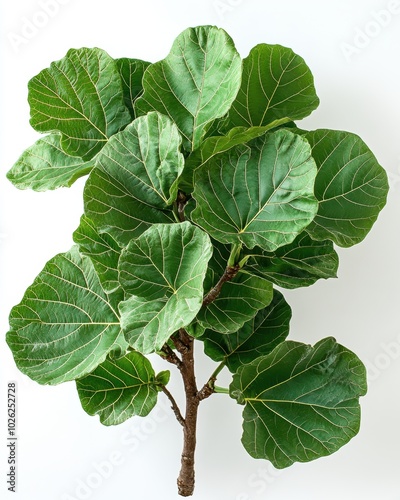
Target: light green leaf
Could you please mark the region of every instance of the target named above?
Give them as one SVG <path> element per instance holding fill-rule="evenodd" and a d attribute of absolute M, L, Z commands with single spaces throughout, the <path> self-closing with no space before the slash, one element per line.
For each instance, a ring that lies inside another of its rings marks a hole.
<path fill-rule="evenodd" d="M 267 251 L 272 251 L 281 246 L 291 243 L 294 239 L 312 220 L 319 206 L 313 194 L 314 179 L 317 171 L 315 163 L 311 156 L 311 148 L 305 140 L 286 129 L 281 129 L 253 140 L 249 145 L 237 146 L 211 159 L 203 166 L 195 171 L 195 187 L 193 195 L 197 203 L 196 209 L 191 213 L 191 218 L 214 238 L 223 243 L 242 243 L 250 249 L 257 245 Z"/>
<path fill-rule="evenodd" d="M 150 63 L 139 59 L 121 58 L 114 60 L 120 73 L 125 105 L 129 110 L 131 114 L 132 120 L 136 117 L 133 108 L 135 100 L 140 96 L 143 91 L 142 80 L 145 69 L 150 65 Z"/>
<path fill-rule="evenodd" d="M 115 291 L 119 287 L 118 272 L 118 263 L 121 252 L 121 249 L 114 239 L 107 233 L 100 234 L 91 220 L 83 214 L 78 228 L 73 234 L 74 242 L 79 245 L 79 249 L 82 254 L 87 255 L 91 259 L 100 281 L 104 290 L 108 293 Z"/>
<path fill-rule="evenodd" d="M 122 245 L 128 244 L 131 239 L 140 235 L 153 223 L 169 223 L 175 220 L 170 206 L 176 199 L 178 188 L 178 178 L 184 167 L 184 158 L 180 152 L 181 140 L 177 127 L 166 117 L 152 111 L 147 115 L 136 119 L 121 132 L 113 136 L 98 156 L 95 168 L 89 177 L 84 190 L 85 214 L 92 219 L 101 232 L 107 231 Z"/>
<path fill-rule="evenodd" d="M 80 177 L 89 173 L 94 165 L 94 161 L 85 162 L 79 157 L 68 156 L 62 149 L 60 144 L 61 136 L 55 133 L 40 139 L 30 147 L 25 150 L 7 174 L 7 178 L 19 189 L 32 189 L 36 191 L 43 191 L 55 189 L 61 187 L 69 187 Z"/>
<path fill-rule="evenodd" d="M 77 389 L 83 409 L 90 415 L 99 415 L 101 423 L 105 425 L 117 425 L 135 415 L 144 416 L 148 415 L 157 402 L 157 388 L 155 378 L 155 373 L 149 361 L 138 352 L 130 352 L 125 356 L 116 360 L 107 359 L 91 373 L 85 377 L 77 380 Z"/>
<path fill-rule="evenodd" d="M 121 322 L 126 339 L 133 348 L 145 354 L 159 350 L 174 332 L 192 322 L 201 307 L 203 298 L 203 283 L 212 250 L 212 246 L 208 235 L 188 222 L 178 224 L 155 224 L 138 238 L 132 241 L 122 253 L 119 265 L 120 281 L 128 299 L 120 304 Z"/>
<path fill-rule="evenodd" d="M 330 240 L 322 241 L 313 240 L 306 232 L 302 232 L 291 244 L 280 247 L 272 253 L 264 252 L 260 249 L 254 249 L 259 251 L 259 254 L 255 253 L 246 263 L 246 268 L 248 271 L 271 281 L 278 286 L 291 289 L 299 287 L 309 286 L 315 283 L 320 278 L 326 279 L 336 277 L 339 263 L 338 256 L 334 249 L 333 244 Z"/>
<path fill-rule="evenodd" d="M 236 96 L 240 85 L 241 71 L 241 60 L 232 40 L 226 32 L 213 26 L 201 26 L 194 28 L 190 28 L 181 33 L 175 41 L 169 54 L 166 58 L 148 67 L 144 74 L 143 81 L 144 94 L 135 103 L 135 113 L 139 115 L 155 110 L 170 117 L 177 125 L 183 136 L 183 146 L 188 152 L 196 149 L 200 144 L 203 137 L 214 120 L 226 114 Z"/>
<path fill-rule="evenodd" d="M 230 149 L 235 146 L 245 144 L 258 137 L 270 130 L 281 125 L 289 122 L 289 118 L 283 118 L 273 122 L 267 126 L 246 128 L 247 127 L 238 127 L 231 129 L 227 135 L 221 136 L 215 136 L 209 137 L 186 159 L 184 172 L 180 180 L 180 186 L 188 187 L 190 191 L 193 186 L 193 173 L 196 168 L 200 167 L 211 158 Z"/>
<path fill-rule="evenodd" d="M 386 173 L 368 147 L 357 135 L 347 132 L 321 129 L 311 132 L 302 132 L 312 147 L 312 153 L 318 168 L 318 172 L 315 182 L 315 195 L 319 202 L 318 212 L 314 220 L 307 229 L 312 238 L 319 240 L 331 239 L 339 246 L 348 247 L 361 242 L 369 232 L 385 204 L 389 187 Z"/>
<path fill-rule="evenodd" d="M 116 303 L 110 303 L 109 298 L 103 290 L 96 272 L 89 258 L 80 254 L 75 246 L 69 252 L 57 255 L 47 263 L 43 270 L 27 290 L 20 304 L 12 309 L 10 317 L 11 330 L 7 335 L 7 341 L 12 351 L 18 368 L 24 373 L 39 383 L 52 385 L 82 377 L 93 370 L 104 361 L 108 353 L 115 348 L 119 349 L 122 344 L 119 317 L 116 311 Z"/>
<path fill-rule="evenodd" d="M 356 355 L 336 342 L 332 337 L 320 341 L 314 347 L 296 342 L 286 341 L 277 346 L 269 355 L 259 357 L 249 364 L 242 366 L 234 377 L 230 389 L 230 394 L 241 404 L 245 404 L 242 442 L 251 457 L 269 459 L 276 468 L 288 467 L 295 462 L 306 462 L 335 452 L 358 433 L 360 422 L 360 414 L 359 397 L 365 395 L 367 389 L 365 368 Z"/>
<path fill-rule="evenodd" d="M 31 112 L 31 124 L 34 129 L 40 132 L 47 132 L 58 131 L 62 133 L 61 147 L 69 155 L 82 157 L 84 161 L 88 161 L 98 153 L 112 135 L 116 133 L 131 121 L 130 113 L 124 104 L 121 80 L 115 61 L 103 50 L 96 48 L 70 49 L 64 58 L 51 64 L 50 68 L 44 69 L 28 83 L 29 92 L 28 96 Z"/>
<path fill-rule="evenodd" d="M 235 332 L 256 315 L 259 310 L 265 307 L 271 302 L 273 295 L 272 283 L 262 278 L 240 271 L 234 279 L 224 284 L 220 294 L 212 303 L 207 306 L 202 308 L 198 314 L 197 319 L 201 326 L 224 334 Z"/>
<path fill-rule="evenodd" d="M 231 372 L 236 372 L 238 368 L 244 364 L 250 363 L 259 356 L 268 354 L 288 336 L 289 332 L 289 324 L 291 317 L 291 309 L 280 292 L 274 289 L 273 301 L 263 309 L 259 310 L 255 317 L 246 323 L 237 332 L 230 334 L 221 334 L 211 330 L 207 330 L 201 338 L 204 343 L 204 347 L 205 353 L 215 361 L 225 361 L 226 365 Z"/>
<path fill-rule="evenodd" d="M 251 50 L 248 57 L 243 60 L 243 71 L 241 87 L 234 101 L 223 126 L 224 131 L 239 126 L 249 127 L 266 125 L 278 119 L 287 117 L 294 121 L 308 116 L 318 106 L 319 100 L 316 94 L 312 73 L 302 58 L 296 54 L 289 48 L 278 45 L 259 44 Z"/>

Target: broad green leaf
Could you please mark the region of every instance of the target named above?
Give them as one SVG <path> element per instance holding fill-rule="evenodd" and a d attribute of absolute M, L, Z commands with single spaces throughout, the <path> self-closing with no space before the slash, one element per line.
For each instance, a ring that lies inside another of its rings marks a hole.
<path fill-rule="evenodd" d="M 110 303 L 108 297 L 102 288 L 96 272 L 89 258 L 78 253 L 77 247 L 73 247 L 69 252 L 58 255 L 51 259 L 27 290 L 20 304 L 12 309 L 10 317 L 11 330 L 7 335 L 7 341 L 12 351 L 18 368 L 32 379 L 42 384 L 56 384 L 82 377 L 95 369 L 115 347 L 120 348 L 122 344 L 119 316 L 116 310 L 116 303 Z"/>
<path fill-rule="evenodd" d="M 101 232 L 107 231 L 122 245 L 128 244 L 131 239 L 140 235 L 153 223 L 169 223 L 175 220 L 170 206 L 176 199 L 178 188 L 178 178 L 184 167 L 184 158 L 180 152 L 181 140 L 177 127 L 166 117 L 152 111 L 148 115 L 137 118 L 121 132 L 113 136 L 97 157 L 96 166 L 89 177 L 84 190 L 85 214 L 92 219 Z"/>
<path fill-rule="evenodd" d="M 169 54 L 166 58 L 148 67 L 144 74 L 143 81 L 144 94 L 135 103 L 134 109 L 137 115 L 144 114 L 150 111 L 155 110 L 170 117 L 177 125 L 183 137 L 183 146 L 188 151 L 192 151 L 200 145 L 203 137 L 214 120 L 226 114 L 236 96 L 240 85 L 241 71 L 241 60 L 232 40 L 226 32 L 213 26 L 201 26 L 194 28 L 190 28 L 181 33 L 175 41 Z"/>
<path fill-rule="evenodd" d="M 242 444 L 253 458 L 269 459 L 276 468 L 288 467 L 295 462 L 306 462 L 335 452 L 358 433 L 360 422 L 360 414 L 359 397 L 365 395 L 367 389 L 365 368 L 356 355 L 336 342 L 332 337 L 320 341 L 314 347 L 296 342 L 286 341 L 277 346 L 269 355 L 259 357 L 249 364 L 242 366 L 234 377 L 229 392 L 240 404 L 244 404 Z"/>
<path fill-rule="evenodd" d="M 253 140 L 247 145 L 237 146 L 222 154 L 216 156 L 195 171 L 195 188 L 192 194 L 198 204 L 191 215 L 192 219 L 214 238 L 223 243 L 242 243 L 249 248 L 253 248 L 257 245 L 267 251 L 272 251 L 281 246 L 291 243 L 294 239 L 314 218 L 318 205 L 313 193 L 314 180 L 317 171 L 315 163 L 311 155 L 311 149 L 306 140 L 286 129 L 280 129 Z"/>
<path fill-rule="evenodd" d="M 239 271 L 236 277 L 231 281 L 224 284 L 218 297 L 210 304 L 202 308 L 197 315 L 197 319 L 201 326 L 225 334 L 234 332 L 241 328 L 245 323 L 253 318 L 259 310 L 265 307 L 271 302 L 273 295 L 272 283 L 262 278 L 243 272 Z"/>
<path fill-rule="evenodd" d="M 90 415 L 99 415 L 101 423 L 105 425 L 117 425 L 135 415 L 147 416 L 156 404 L 158 391 L 156 386 L 155 373 L 149 361 L 142 354 L 135 352 L 130 352 L 125 356 L 116 360 L 107 359 L 91 373 L 85 377 L 77 380 L 77 389 L 83 409 Z"/>
<path fill-rule="evenodd" d="M 286 123 L 290 120 L 287 117 L 273 122 L 267 126 L 246 128 L 247 127 L 237 127 L 229 131 L 228 135 L 220 136 L 215 136 L 209 137 L 186 159 L 184 171 L 180 180 L 180 184 L 191 189 L 193 186 L 193 173 L 195 169 L 201 166 L 214 156 L 224 152 L 237 145 L 245 144 L 258 137 L 265 134 L 267 131 Z"/>
<path fill-rule="evenodd" d="M 299 287 L 309 286 L 315 283 L 319 279 L 336 278 L 339 261 L 338 256 L 334 249 L 333 244 L 330 240 L 322 241 L 313 240 L 306 232 L 302 232 L 291 244 L 280 247 L 272 253 L 264 252 L 260 249 L 258 254 L 255 252 L 253 256 L 247 261 L 246 268 L 248 271 L 271 281 L 278 286 L 291 289 Z"/>
<path fill-rule="evenodd" d="M 243 60 L 243 71 L 241 87 L 224 123 L 224 130 L 239 126 L 251 127 L 267 125 L 275 120 L 287 117 L 294 121 L 308 116 L 318 106 L 319 100 L 316 94 L 312 73 L 302 58 L 296 54 L 289 48 L 278 45 L 259 44 L 251 50 L 248 57 Z"/>
<path fill-rule="evenodd" d="M 312 153 L 318 168 L 318 172 L 315 182 L 315 195 L 319 202 L 318 212 L 314 220 L 307 229 L 312 238 L 319 240 L 332 239 L 338 246 L 349 247 L 362 241 L 371 229 L 386 201 L 389 186 L 386 172 L 379 164 L 373 154 L 363 141 L 356 135 L 348 132 L 329 130 L 318 130 L 304 133 L 312 148 Z"/>
<path fill-rule="evenodd" d="M 88 161 L 98 153 L 111 136 L 127 125 L 131 120 L 131 116 L 124 103 L 121 79 L 115 61 L 103 50 L 96 48 L 70 49 L 64 58 L 51 64 L 50 68 L 44 69 L 28 83 L 29 92 L 28 96 L 31 112 L 31 124 L 34 129 L 40 132 L 47 132 L 58 131 L 62 134 L 61 146 L 68 155 L 82 157 L 84 161 Z"/>
<path fill-rule="evenodd" d="M 7 174 L 7 178 L 19 189 L 32 189 L 36 191 L 42 191 L 55 189 L 61 187 L 69 187 L 80 177 L 89 173 L 93 167 L 94 161 L 84 162 L 81 157 L 68 156 L 60 146 L 61 136 L 55 133 L 40 139 L 30 147 L 25 150 Z"/>
<path fill-rule="evenodd" d="M 204 347 L 205 353 L 215 361 L 225 361 L 226 365 L 231 372 L 236 372 L 241 365 L 250 363 L 259 356 L 268 354 L 288 336 L 289 332 L 289 324 L 291 317 L 291 309 L 280 292 L 274 289 L 274 294 L 272 302 L 266 307 L 258 312 L 254 318 L 244 324 L 237 332 L 230 334 L 221 334 L 211 330 L 207 330 L 200 340 L 204 341 Z"/>
<path fill-rule="evenodd" d="M 135 117 L 134 108 L 133 108 L 135 100 L 140 96 L 143 91 L 142 80 L 145 69 L 150 65 L 150 63 L 139 59 L 122 58 L 114 60 L 120 73 L 125 105 L 130 111 L 133 120 Z"/>
<path fill-rule="evenodd" d="M 121 323 L 126 339 L 133 348 L 145 354 L 161 349 L 170 336 L 180 328 L 190 324 L 201 307 L 204 293 L 203 283 L 212 251 L 212 246 L 208 235 L 189 222 L 178 224 L 155 224 L 138 238 L 131 241 L 127 248 L 123 250 L 119 264 L 120 282 L 127 295 L 128 299 L 120 304 Z"/>
<path fill-rule="evenodd" d="M 79 245 L 79 249 L 82 254 L 87 255 L 91 259 L 100 281 L 104 290 L 108 293 L 115 291 L 119 287 L 118 272 L 118 263 L 121 252 L 121 249 L 114 239 L 107 233 L 100 234 L 91 220 L 85 215 L 81 217 L 80 225 L 73 234 L 74 242 Z"/>

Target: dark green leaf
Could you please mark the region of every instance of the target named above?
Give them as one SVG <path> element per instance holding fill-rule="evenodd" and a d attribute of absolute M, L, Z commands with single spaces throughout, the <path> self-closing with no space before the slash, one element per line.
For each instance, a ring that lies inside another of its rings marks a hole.
<path fill-rule="evenodd" d="M 172 211 L 169 207 L 176 199 L 178 187 L 178 178 L 184 167 L 184 159 L 180 151 L 181 139 L 177 127 L 166 117 L 152 111 L 147 115 L 136 119 L 121 132 L 113 136 L 98 156 L 95 167 L 86 184 L 84 193 L 85 205 L 85 212 L 94 222 L 100 231 L 107 231 L 122 245 L 128 244 L 131 239 L 140 235 L 153 223 L 169 223 L 175 220 Z"/>
<path fill-rule="evenodd" d="M 52 385 L 82 377 L 93 370 L 104 361 L 109 352 L 122 345 L 119 318 L 115 308 L 117 304 L 109 302 L 109 298 L 103 290 L 91 261 L 88 257 L 80 255 L 75 246 L 68 253 L 58 255 L 49 261 L 33 283 L 27 290 L 20 304 L 12 309 L 10 317 L 11 330 L 7 335 L 7 341 L 13 353 L 18 369 L 39 383 Z"/>
<path fill-rule="evenodd" d="M 55 133 L 47 136 L 39 140 L 29 148 L 25 150 L 7 174 L 7 178 L 19 189 L 32 189 L 36 191 L 43 191 L 55 189 L 61 187 L 69 187 L 80 177 L 89 173 L 93 167 L 94 161 L 85 162 L 79 157 L 68 156 L 62 149 L 60 144 L 61 136 Z"/>
<path fill-rule="evenodd" d="M 135 115 L 133 107 L 135 101 L 143 91 L 142 80 L 145 69 L 151 64 L 148 62 L 137 59 L 123 58 L 114 60 L 120 73 L 125 105 L 129 110 L 131 114 L 131 118 L 134 119 Z"/>
<path fill-rule="evenodd" d="M 198 314 L 197 319 L 201 326 L 224 334 L 234 332 L 241 328 L 244 324 L 255 316 L 259 310 L 265 307 L 271 302 L 273 294 L 272 283 L 262 278 L 252 275 L 240 271 L 233 280 L 224 284 L 220 294 L 212 303 L 207 306 L 202 308 Z"/>
<path fill-rule="evenodd" d="M 115 360 L 107 359 L 91 373 L 85 377 L 77 380 L 77 389 L 83 409 L 90 415 L 98 414 L 103 425 L 118 425 L 134 415 L 147 416 L 157 402 L 157 391 L 154 371 L 149 361 L 139 353 L 131 352 L 125 356 Z"/>
<path fill-rule="evenodd" d="M 289 324 L 291 317 L 291 309 L 280 292 L 274 289 L 274 294 L 272 302 L 265 308 L 260 310 L 253 319 L 245 323 L 237 332 L 230 334 L 221 334 L 207 329 L 201 339 L 204 343 L 205 353 L 215 361 L 225 361 L 226 365 L 231 372 L 236 372 L 241 365 L 249 363 L 259 356 L 268 354 L 279 344 L 286 338 L 289 332 Z"/>
<path fill-rule="evenodd" d="M 81 219 L 80 225 L 73 235 L 74 240 L 79 246 L 80 252 L 90 257 L 101 282 L 103 289 L 108 293 L 115 291 L 119 287 L 118 272 L 118 261 L 120 256 L 121 250 L 119 246 L 116 242 L 110 235 L 105 233 L 100 234 L 90 219 L 84 215 Z"/>
<path fill-rule="evenodd" d="M 112 135 L 116 133 L 131 121 L 130 112 L 125 108 L 120 76 L 114 60 L 103 50 L 97 48 L 91 49 L 84 48 L 76 50 L 71 48 L 63 59 L 52 63 L 50 67 L 42 71 L 30 81 L 28 86 L 29 90 L 28 100 L 31 108 L 31 124 L 34 129 L 40 132 L 60 131 L 62 135 L 61 146 L 68 155 L 82 157 L 84 161 L 88 161 L 98 153 Z"/>
<path fill-rule="evenodd" d="M 245 403 L 242 442 L 251 457 L 269 459 L 276 468 L 288 467 L 295 462 L 305 462 L 334 453 L 358 433 L 360 422 L 360 408 L 358 399 L 365 394 L 367 389 L 365 368 L 356 355 L 339 344 L 331 337 L 317 343 L 314 347 L 296 342 L 286 341 L 277 346 L 269 355 L 259 357 L 249 364 L 242 366 L 234 377 L 230 389 L 231 395 L 241 404 Z"/>
<path fill-rule="evenodd" d="M 241 60 L 232 40 L 224 30 L 211 26 L 203 26 L 194 28 L 190 28 L 181 33 L 175 41 L 169 54 L 165 59 L 149 66 L 144 74 L 143 81 L 144 94 L 135 103 L 135 113 L 139 115 L 155 110 L 170 117 L 176 123 L 184 138 L 183 143 L 185 149 L 190 152 L 199 146 L 203 137 L 214 120 L 226 114 L 239 89 L 241 73 Z"/>
<path fill-rule="evenodd" d="M 371 229 L 380 211 L 385 206 L 388 190 L 388 182 L 386 173 L 368 147 L 357 135 L 347 132 L 328 130 L 318 130 L 304 133 L 312 148 L 312 153 L 318 168 L 318 172 L 315 182 L 315 195 L 319 202 L 318 212 L 314 220 L 307 229 L 312 237 L 319 240 L 332 239 L 338 246 L 349 247 L 362 241 Z"/>
<path fill-rule="evenodd" d="M 239 126 L 247 127 L 267 125 L 275 120 L 286 117 L 296 121 L 307 116 L 318 107 L 319 101 L 315 91 L 313 76 L 303 59 L 289 48 L 278 45 L 259 44 L 251 50 L 248 57 L 243 60 L 243 73 L 241 87 L 224 123 L 224 130 Z"/>
<path fill-rule="evenodd" d="M 315 163 L 311 156 L 311 148 L 305 140 L 286 129 L 281 129 L 253 140 L 249 145 L 236 146 L 228 151 L 212 158 L 204 165 L 195 171 L 195 187 L 193 195 L 197 203 L 196 209 L 191 214 L 192 219 L 217 240 L 223 243 L 242 243 L 250 249 L 257 245 L 267 251 L 272 251 L 281 246 L 291 243 L 294 239 L 312 220 L 319 206 L 313 194 L 314 179 L 317 171 Z"/>
<path fill-rule="evenodd" d="M 192 322 L 201 307 L 204 293 L 203 283 L 212 250 L 211 243 L 207 234 L 188 222 L 178 224 L 155 224 L 138 238 L 132 241 L 122 253 L 119 266 L 121 284 L 129 298 L 120 304 L 121 322 L 127 341 L 137 350 L 145 354 L 159 350 L 174 332 Z"/>
<path fill-rule="evenodd" d="M 331 241 L 318 241 L 314 240 L 304 231 L 290 244 L 279 248 L 273 253 L 264 252 L 260 249 L 254 249 L 259 251 L 259 253 L 250 258 L 246 264 L 246 269 L 253 273 L 271 281 L 278 286 L 291 289 L 311 285 L 321 278 L 326 279 L 336 277 L 339 261 L 338 256 Z"/>

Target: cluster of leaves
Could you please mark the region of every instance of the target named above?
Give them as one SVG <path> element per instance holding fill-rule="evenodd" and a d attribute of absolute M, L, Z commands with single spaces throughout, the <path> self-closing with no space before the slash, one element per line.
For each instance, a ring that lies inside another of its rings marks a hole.
<path fill-rule="evenodd" d="M 146 355 L 154 352 L 166 358 L 176 347 L 177 332 L 184 331 L 204 345 L 205 354 L 233 372 L 229 395 L 243 405 L 243 444 L 252 457 L 269 459 L 278 468 L 332 453 L 357 434 L 360 416 L 359 397 L 366 392 L 365 368 L 355 354 L 328 337 L 313 346 L 286 340 L 292 311 L 277 287 L 293 289 L 336 276 L 339 259 L 333 245 L 348 247 L 364 240 L 385 203 L 388 189 L 386 174 L 364 142 L 353 133 L 331 130 L 302 131 L 294 122 L 308 116 L 319 104 L 311 72 L 303 60 L 290 49 L 277 45 L 257 44 L 242 61 L 228 33 L 215 27 L 205 26 L 187 29 L 177 37 L 167 58 L 153 64 L 135 59 L 113 59 L 101 49 L 74 49 L 28 82 L 31 124 L 36 131 L 49 133 L 25 151 L 7 175 L 16 186 L 40 191 L 71 185 L 77 178 L 89 174 L 84 190 L 85 212 L 74 235 L 75 247 L 51 259 L 11 313 L 7 340 L 20 370 L 42 385 L 75 380 L 83 408 L 90 414 L 98 414 L 105 425 L 119 424 L 134 415 L 148 415 L 169 380 L 169 371 L 156 375 Z"/>

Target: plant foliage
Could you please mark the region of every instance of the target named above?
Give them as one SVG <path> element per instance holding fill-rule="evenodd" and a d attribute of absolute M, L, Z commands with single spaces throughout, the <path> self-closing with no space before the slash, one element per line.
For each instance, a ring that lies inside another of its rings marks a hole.
<path fill-rule="evenodd" d="M 270 460 L 278 469 L 334 453 L 358 432 L 360 421 L 359 397 L 366 393 L 366 370 L 356 355 L 329 337 L 313 346 L 287 340 L 292 312 L 281 291 L 314 284 L 317 280 L 336 277 L 339 259 L 334 246 L 348 247 L 364 240 L 385 204 L 388 190 L 387 175 L 365 143 L 353 133 L 324 129 L 306 132 L 293 122 L 309 115 L 319 104 L 311 72 L 303 59 L 286 46 L 259 44 L 242 60 L 227 32 L 212 26 L 201 26 L 181 32 L 165 59 L 155 63 L 126 58 L 114 59 L 98 48 L 71 49 L 64 58 L 53 63 L 28 82 L 32 128 L 48 133 L 22 154 L 6 176 L 17 188 L 41 191 L 71 186 L 78 177 L 88 175 L 84 190 L 84 214 L 74 234 L 73 248 L 52 258 L 25 292 L 22 301 L 12 309 L 7 340 L 19 370 L 43 385 L 75 380 L 83 409 L 106 425 L 116 425 L 133 416 L 146 416 L 156 404 L 159 391 L 167 396 L 184 433 L 182 468 L 178 481 L 179 494 L 186 496 L 193 492 L 196 418 L 199 402 L 217 392 L 226 393 L 243 406 L 243 445 L 251 456 Z M 183 415 L 168 388 L 169 371 L 156 375 L 147 355 L 154 353 L 177 367 L 183 376 L 187 410 Z M 195 343 L 203 345 L 205 354 L 220 365 L 200 389 L 195 385 L 193 350 Z M 229 390 L 214 385 L 223 366 L 233 374 Z"/>

